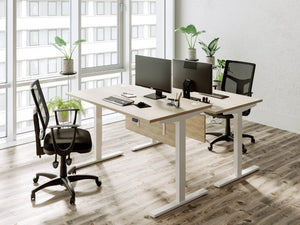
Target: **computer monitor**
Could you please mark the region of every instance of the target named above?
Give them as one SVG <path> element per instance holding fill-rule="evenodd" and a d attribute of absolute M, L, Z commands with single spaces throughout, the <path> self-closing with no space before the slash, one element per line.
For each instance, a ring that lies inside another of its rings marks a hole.
<path fill-rule="evenodd" d="M 206 94 L 212 94 L 212 65 L 207 63 L 189 61 L 185 60 L 179 60 L 173 59 L 173 87 L 183 89 L 183 98 L 190 98 L 190 92 L 198 92 Z"/>
<path fill-rule="evenodd" d="M 153 99 L 159 99 L 167 97 L 163 95 L 162 96 L 162 92 L 166 92 L 171 93 L 171 81 L 172 77 L 171 70 L 172 66 L 171 65 L 172 61 L 170 60 L 164 59 L 145 56 L 136 55 L 136 65 L 135 84 L 137 85 L 153 89 L 157 92 L 147 95 L 143 96 Z"/>

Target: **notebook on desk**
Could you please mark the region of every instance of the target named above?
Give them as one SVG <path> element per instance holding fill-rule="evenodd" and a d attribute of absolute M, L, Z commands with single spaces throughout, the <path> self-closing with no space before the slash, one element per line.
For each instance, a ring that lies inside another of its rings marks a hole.
<path fill-rule="evenodd" d="M 106 98 L 102 99 L 105 101 L 118 105 L 122 106 L 126 106 L 132 104 L 134 101 L 125 97 L 114 95 L 115 96 L 110 96 Z"/>

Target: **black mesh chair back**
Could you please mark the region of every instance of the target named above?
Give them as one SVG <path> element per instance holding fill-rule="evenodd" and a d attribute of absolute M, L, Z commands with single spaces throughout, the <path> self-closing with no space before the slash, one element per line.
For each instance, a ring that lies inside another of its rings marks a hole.
<path fill-rule="evenodd" d="M 227 60 L 225 66 L 222 84 L 221 90 L 233 93 L 245 95 L 250 96 L 252 96 L 252 88 L 255 70 L 256 65 L 252 63 L 237 61 Z M 245 116 L 249 115 L 251 110 L 250 109 L 243 112 L 243 116 Z"/>
<path fill-rule="evenodd" d="M 251 96 L 252 92 L 252 88 L 254 75 L 255 71 L 255 64 L 246 62 L 235 61 L 227 60 L 225 66 L 223 80 L 221 89 L 228 92 L 245 95 Z"/>
<path fill-rule="evenodd" d="M 45 137 L 46 131 L 49 121 L 49 113 L 48 109 L 43 93 L 38 79 L 31 84 L 31 91 L 36 108 L 42 127 L 40 135 L 40 139 L 42 139 Z"/>

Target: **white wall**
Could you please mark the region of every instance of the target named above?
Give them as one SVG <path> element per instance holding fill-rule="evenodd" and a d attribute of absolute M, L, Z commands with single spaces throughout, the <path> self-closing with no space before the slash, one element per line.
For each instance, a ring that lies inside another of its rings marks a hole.
<path fill-rule="evenodd" d="M 215 37 L 220 37 L 219 44 L 222 48 L 215 54 L 216 58 L 231 59 L 256 63 L 256 70 L 253 87 L 254 97 L 263 98 L 263 102 L 258 104 L 252 111 L 250 115 L 247 119 L 271 126 L 276 127 L 294 132 L 300 133 L 300 12 L 300 0 L 228 0 L 224 1 L 218 0 L 176 0 L 176 5 L 175 24 L 176 28 L 190 24 L 194 24 L 199 30 L 205 30 L 207 31 L 198 38 L 206 42 L 210 41 Z M 176 32 L 176 58 L 185 58 L 186 54 L 187 45 L 183 35 Z M 197 44 L 197 54 L 200 61 L 205 61 L 205 54 L 201 49 L 199 44 Z"/>

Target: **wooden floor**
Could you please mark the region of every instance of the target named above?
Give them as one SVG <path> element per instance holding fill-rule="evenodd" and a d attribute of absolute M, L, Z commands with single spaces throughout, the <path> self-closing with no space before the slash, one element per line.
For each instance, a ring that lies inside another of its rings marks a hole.
<path fill-rule="evenodd" d="M 104 184 L 98 189 L 94 181 L 82 181 L 75 183 L 76 199 L 76 206 L 69 204 L 70 195 L 63 187 L 56 186 L 37 192 L 35 204 L 30 199 L 30 193 L 34 186 L 32 180 L 35 172 L 59 172 L 52 168 L 53 157 L 46 155 L 40 159 L 35 156 L 35 145 L 32 143 L 0 151 L 0 224 L 6 225 L 11 224 L 110 224 L 127 225 L 132 224 L 176 224 L 180 225 L 201 224 L 221 225 L 226 224 L 296 225 L 300 225 L 300 135 L 258 124 L 246 121 L 243 123 L 245 132 L 255 135 L 256 144 L 251 144 L 249 140 L 245 141 L 248 153 L 243 155 L 243 163 L 245 167 L 255 164 L 261 167 L 259 171 L 222 188 L 215 188 L 213 183 L 231 174 L 233 158 L 232 143 L 221 143 L 216 146 L 213 153 L 207 150 L 208 143 L 200 143 L 191 139 L 187 139 L 186 193 L 191 193 L 201 188 L 207 188 L 209 194 L 156 219 L 148 217 L 149 212 L 174 200 L 175 194 L 174 148 L 165 145 L 161 145 L 137 152 L 131 152 L 129 148 L 149 140 L 137 134 L 125 130 L 123 121 L 104 126 L 104 141 L 103 146 L 106 153 L 120 150 L 124 151 L 124 156 L 93 166 L 78 171 L 77 174 L 91 174 L 98 175 Z M 92 157 L 93 153 L 88 155 L 73 155 L 74 164 Z M 219 124 L 209 126 L 209 130 L 223 130 Z M 46 178 L 40 178 L 40 183 L 46 182 Z M 207 137 L 210 141 L 213 137 Z"/>

